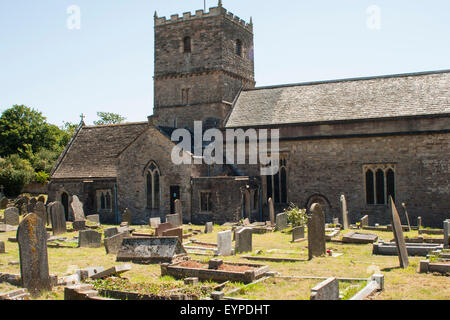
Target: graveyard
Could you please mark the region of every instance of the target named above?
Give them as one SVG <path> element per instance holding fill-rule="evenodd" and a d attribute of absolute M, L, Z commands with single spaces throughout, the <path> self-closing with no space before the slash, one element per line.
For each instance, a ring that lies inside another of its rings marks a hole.
<path fill-rule="evenodd" d="M 180 225 L 176 227 L 155 221 L 143 226 L 124 223 L 119 226 L 101 225 L 96 216 L 83 219 L 82 231 L 72 222 L 66 222 L 64 227 L 54 216 L 59 203 L 47 205 L 48 216 L 30 213 L 11 218 L 5 209 L 0 210 L 1 220 L 12 224 L 2 224 L 0 235 L 0 299 L 14 299 L 12 292 L 20 298 L 24 296 L 23 286 L 32 294 L 27 299 L 47 300 L 82 299 L 157 300 L 242 300 L 344 300 L 355 299 L 378 300 L 450 300 L 449 251 L 442 248 L 442 232 L 421 227 L 407 228 L 403 233 L 407 251 L 407 262 L 402 264 L 395 250 L 393 254 L 376 252 L 377 246 L 395 243 L 396 227 L 377 227 L 365 225 L 351 225 L 344 230 L 340 224 L 326 225 L 320 215 L 320 205 L 313 205 L 311 210 L 313 214 L 305 228 L 300 232 L 278 213 L 275 225 L 245 221 L 239 224 L 212 225 Z M 25 254 L 31 256 L 36 254 L 44 266 L 37 269 L 25 264 Z M 434 247 L 424 254 L 411 252 L 411 248 L 423 247 L 425 241 Z M 419 239 L 421 243 L 412 243 L 409 239 Z M 38 292 L 33 294 L 33 288 L 38 288 Z M 27 238 L 34 234 L 34 241 Z M 39 238 L 44 239 L 39 246 Z"/>

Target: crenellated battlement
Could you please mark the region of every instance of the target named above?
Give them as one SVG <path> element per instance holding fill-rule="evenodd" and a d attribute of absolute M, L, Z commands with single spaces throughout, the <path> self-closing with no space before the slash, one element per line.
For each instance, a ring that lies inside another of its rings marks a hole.
<path fill-rule="evenodd" d="M 171 15 L 169 20 L 165 17 L 158 17 L 155 11 L 155 27 L 167 25 L 182 22 L 205 18 L 218 16 L 222 15 L 223 16 L 231 21 L 240 25 L 251 32 L 253 32 L 253 24 L 251 20 L 249 23 L 230 12 L 229 13 L 226 9 L 219 5 L 218 7 L 209 8 L 209 12 L 205 12 L 204 10 L 196 10 L 194 15 L 190 12 L 185 12 L 181 17 L 177 14 Z"/>

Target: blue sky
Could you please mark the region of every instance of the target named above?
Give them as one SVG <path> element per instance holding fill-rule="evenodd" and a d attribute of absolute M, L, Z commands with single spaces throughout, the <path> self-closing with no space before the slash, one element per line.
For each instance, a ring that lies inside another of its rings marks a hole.
<path fill-rule="evenodd" d="M 156 9 L 160 17 L 204 8 L 202 0 L 0 0 L 0 112 L 16 104 L 25 104 L 41 111 L 51 124 L 62 125 L 63 121 L 79 122 L 81 112 L 86 115 L 86 123 L 91 124 L 95 120 L 97 111 L 115 112 L 125 116 L 129 122 L 144 121 L 153 113 L 153 15 Z M 255 38 L 255 67 L 257 86 L 375 75 L 446 69 L 450 68 L 450 0 L 340 0 L 302 1 L 282 0 L 223 0 L 224 7 L 246 21 L 253 17 Z M 67 7 L 77 5 L 81 10 L 81 30 L 67 29 Z M 381 11 L 381 30 L 369 29 L 366 23 L 369 17 L 366 9 L 375 4 Z M 217 6 L 217 0 L 208 0 L 207 7 Z"/>

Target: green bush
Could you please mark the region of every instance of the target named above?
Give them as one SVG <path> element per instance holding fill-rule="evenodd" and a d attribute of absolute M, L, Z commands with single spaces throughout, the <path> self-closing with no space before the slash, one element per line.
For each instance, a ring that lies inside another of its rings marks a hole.
<path fill-rule="evenodd" d="M 20 194 L 24 186 L 29 183 L 32 182 L 35 177 L 35 173 L 33 168 L 28 160 L 21 159 L 19 155 L 12 155 L 4 158 L 0 158 L 0 185 L 3 185 L 5 188 L 4 193 L 5 191 L 6 196 L 14 197 Z"/>
<path fill-rule="evenodd" d="M 42 184 L 45 184 L 48 180 L 50 175 L 44 171 L 40 171 L 36 173 L 35 173 L 34 181 Z"/>
<path fill-rule="evenodd" d="M 285 211 L 288 217 L 288 221 L 294 226 L 292 227 L 299 227 L 306 226 L 308 219 L 307 210 L 305 209 L 301 209 L 293 204 L 291 204 L 289 208 Z"/>

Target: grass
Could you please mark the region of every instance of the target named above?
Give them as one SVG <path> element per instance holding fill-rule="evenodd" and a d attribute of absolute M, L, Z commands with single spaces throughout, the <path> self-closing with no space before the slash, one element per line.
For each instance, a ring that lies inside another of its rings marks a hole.
<path fill-rule="evenodd" d="M 262 250 L 261 256 L 299 258 L 304 261 L 292 263 L 258 262 L 241 259 L 245 254 L 222 258 L 226 262 L 254 263 L 268 265 L 272 271 L 276 271 L 286 276 L 305 276 L 355 278 L 368 278 L 374 273 L 381 273 L 385 275 L 385 290 L 372 298 L 379 300 L 450 300 L 450 277 L 418 273 L 419 262 L 425 257 L 410 257 L 410 267 L 400 270 L 398 256 L 372 256 L 372 245 L 358 245 L 334 243 L 327 243 L 327 249 L 331 249 L 336 253 L 344 253 L 339 257 L 321 257 L 308 261 L 307 241 L 291 244 L 291 234 L 277 232 L 260 235 L 256 233 L 253 237 L 253 251 Z M 87 248 L 77 248 L 75 243 L 72 248 L 48 248 L 49 266 L 50 273 L 55 274 L 60 277 L 73 274 L 75 269 L 96 266 L 109 267 L 120 264 L 115 261 L 115 255 L 107 255 L 104 248 L 91 249 Z M 311 288 L 321 280 L 291 280 L 275 278 L 242 290 L 235 297 L 266 300 L 286 300 L 309 299 Z M 144 265 L 132 264 L 132 270 L 121 276 L 127 280 L 115 284 L 129 289 L 140 290 L 144 293 L 163 288 L 185 288 L 184 283 L 167 277 L 161 278 L 160 265 Z M 9 261 L 19 261 L 18 244 L 7 241 L 8 237 L 15 237 L 15 232 L 0 233 L 0 240 L 5 242 L 7 254 L 0 254 L 0 272 L 20 274 L 20 267 L 16 265 L 8 265 Z M 340 281 L 340 290 L 345 299 L 350 298 L 364 282 L 353 283 Z M 227 227 L 215 226 L 213 233 L 193 236 L 197 241 L 217 243 L 217 232 L 231 229 Z M 44 294 L 40 299 L 63 300 L 63 287 L 57 287 L 50 293 Z M 372 231 L 361 231 L 367 233 L 376 233 L 382 240 L 389 241 L 393 238 L 392 232 Z M 187 289 L 203 296 L 202 286 L 212 288 L 217 283 L 201 283 L 198 287 Z M 0 292 L 7 292 L 17 288 L 6 284 L 0 284 Z M 148 227 L 136 227 L 137 232 L 150 233 L 154 231 Z M 404 233 L 411 238 L 419 236 L 417 231 Z M 79 233 L 68 233 L 60 236 L 71 239 Z M 195 229 L 202 230 L 203 226 L 184 226 L 185 229 Z M 204 256 L 190 255 L 194 260 L 205 260 Z M 238 284 L 230 284 L 225 291 L 241 286 Z M 443 236 L 426 236 L 439 238 Z M 276 248 L 280 251 L 269 251 Z M 342 235 L 351 231 L 343 231 Z M 112 226 L 102 226 L 107 228 Z"/>

